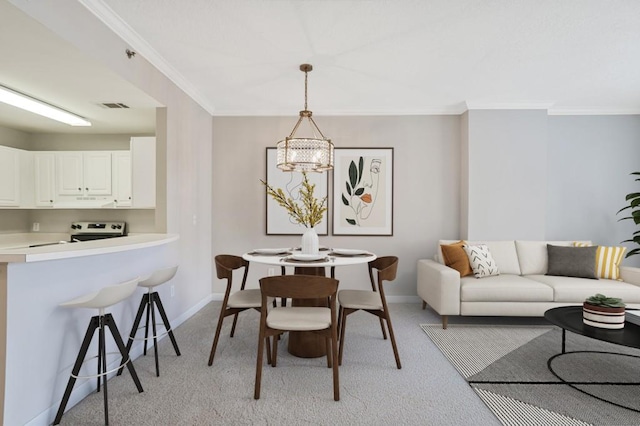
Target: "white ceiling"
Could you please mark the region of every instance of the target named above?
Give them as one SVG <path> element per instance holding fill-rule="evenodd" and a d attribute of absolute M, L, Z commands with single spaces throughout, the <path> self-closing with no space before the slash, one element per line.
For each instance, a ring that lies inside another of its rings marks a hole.
<path fill-rule="evenodd" d="M 548 108 L 551 114 L 586 113 L 640 113 L 640 0 L 218 0 L 80 0 L 86 6 L 214 115 L 295 115 L 303 106 L 304 75 L 297 68 L 302 63 L 311 63 L 315 70 L 309 74 L 309 107 L 316 115 L 460 113 L 467 108 Z"/>
<path fill-rule="evenodd" d="M 634 0 L 192 0 L 178 2 L 169 0 L 79 0 L 130 44 L 137 54 L 144 56 L 213 115 L 295 115 L 304 105 L 304 75 L 297 69 L 301 63 L 311 63 L 315 68 L 309 75 L 309 107 L 315 115 L 400 114 L 458 114 L 469 108 L 547 108 L 551 114 L 640 114 L 640 1 Z M 0 104 L 0 125 L 31 132 L 94 133 L 153 133 L 155 125 L 155 108 L 161 104 L 59 38 L 5 0 L 0 0 L 0 84 L 16 89 L 90 119 L 95 124 L 90 128 L 74 128 Z M 108 110 L 98 104 L 105 102 L 122 102 L 132 107 L 127 110 Z"/>
<path fill-rule="evenodd" d="M 0 84 L 82 116 L 92 121 L 92 127 L 73 127 L 0 103 L 0 126 L 32 133 L 148 134 L 155 132 L 155 109 L 159 103 L 131 84 L 110 71 L 106 67 L 85 55 L 5 0 L 0 0 Z M 104 102 L 119 102 L 128 105 L 130 109 L 108 109 L 100 105 Z"/>

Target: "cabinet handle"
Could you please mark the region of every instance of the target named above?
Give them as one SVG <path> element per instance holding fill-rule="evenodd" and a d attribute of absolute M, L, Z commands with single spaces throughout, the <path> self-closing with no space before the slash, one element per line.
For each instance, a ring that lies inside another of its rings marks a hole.
<path fill-rule="evenodd" d="M 90 189 L 88 187 L 84 189 L 87 191 Z"/>
<path fill-rule="evenodd" d="M 53 200 L 49 200 L 50 203 L 53 203 Z"/>
<path fill-rule="evenodd" d="M 82 189 L 80 188 L 78 188 L 78 191 L 82 191 Z"/>

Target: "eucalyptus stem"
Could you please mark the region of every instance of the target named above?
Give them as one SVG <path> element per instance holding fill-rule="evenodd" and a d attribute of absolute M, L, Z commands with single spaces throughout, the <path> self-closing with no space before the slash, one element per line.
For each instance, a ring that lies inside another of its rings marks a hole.
<path fill-rule="evenodd" d="M 309 228 L 314 227 L 322 221 L 324 214 L 327 210 L 326 204 L 328 200 L 326 196 L 319 201 L 314 197 L 315 185 L 309 182 L 306 172 L 302 172 L 303 176 L 302 187 L 300 191 L 300 204 L 291 198 L 286 196 L 284 192 L 281 188 L 274 188 L 264 181 L 260 180 L 265 187 L 268 194 L 281 206 L 286 209 L 289 215 L 293 218 L 295 222 Z"/>

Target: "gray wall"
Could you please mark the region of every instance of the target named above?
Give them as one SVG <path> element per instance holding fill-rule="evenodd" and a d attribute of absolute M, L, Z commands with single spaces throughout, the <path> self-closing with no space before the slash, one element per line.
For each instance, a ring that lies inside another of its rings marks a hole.
<path fill-rule="evenodd" d="M 465 195 L 468 208 L 465 214 L 467 220 L 466 231 L 461 237 L 473 240 L 491 239 L 496 240 L 522 239 L 527 240 L 543 240 L 545 235 L 547 160 L 547 114 L 545 110 L 473 110 L 468 112 L 467 142 L 463 154 L 463 162 L 468 165 L 462 191 Z"/>
<path fill-rule="evenodd" d="M 621 241 L 630 238 L 638 227 L 630 221 L 617 222 L 623 215 L 616 216 L 616 212 L 625 205 L 625 194 L 640 191 L 640 183 L 628 174 L 640 170 L 640 116 L 549 116 L 549 166 L 547 220 L 547 239 L 591 239 L 595 244 L 608 245 L 619 245 Z M 640 255 L 625 259 L 623 265 L 640 266 Z M 638 247 L 627 243 L 626 247 Z"/>
<path fill-rule="evenodd" d="M 418 259 L 433 256 L 435 252 L 435 242 L 439 237 L 454 238 L 459 234 L 457 216 L 459 211 L 460 141 L 460 116 L 348 117 L 328 117 L 317 114 L 316 121 L 323 133 L 332 139 L 337 147 L 394 147 L 394 236 L 320 236 L 320 244 L 332 247 L 366 248 L 380 255 L 399 255 L 400 265 L 397 281 L 387 289 L 391 294 L 403 296 L 416 296 L 416 264 Z M 265 179 L 265 147 L 274 147 L 276 142 L 290 133 L 297 117 L 290 117 L 214 117 L 213 180 L 213 242 L 214 254 L 223 253 L 239 254 L 257 247 L 297 246 L 300 242 L 300 236 L 265 236 L 265 191 L 258 179 Z M 365 288 L 369 285 L 365 266 L 352 266 L 336 272 L 343 288 Z M 251 286 L 267 272 L 266 267 L 251 265 Z M 223 292 L 222 282 L 215 282 L 214 292 Z"/>

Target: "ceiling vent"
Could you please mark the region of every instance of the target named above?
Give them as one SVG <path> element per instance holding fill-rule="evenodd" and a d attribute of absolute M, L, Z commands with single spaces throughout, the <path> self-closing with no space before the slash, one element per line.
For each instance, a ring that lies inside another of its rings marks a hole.
<path fill-rule="evenodd" d="M 100 105 L 106 108 L 113 109 L 127 109 L 130 107 L 125 104 L 121 103 L 101 103 Z"/>

